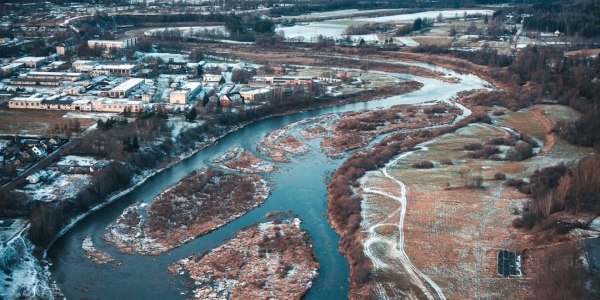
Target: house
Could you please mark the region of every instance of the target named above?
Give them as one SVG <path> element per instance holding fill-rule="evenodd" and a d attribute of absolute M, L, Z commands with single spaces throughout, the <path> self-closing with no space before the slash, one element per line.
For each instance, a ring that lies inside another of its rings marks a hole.
<path fill-rule="evenodd" d="M 39 182 L 40 182 L 41 178 L 38 174 L 33 174 L 28 176 L 27 175 L 26 180 L 31 184 L 35 184 Z"/>
<path fill-rule="evenodd" d="M 24 160 L 28 161 L 32 159 L 32 158 L 31 154 L 28 151 L 24 151 L 20 153 L 20 155 Z"/>
<path fill-rule="evenodd" d="M 33 153 L 39 157 L 45 156 L 47 154 L 46 150 L 42 147 L 38 145 L 36 145 L 31 148 L 31 149 Z"/>
<path fill-rule="evenodd" d="M 40 141 L 40 145 L 48 152 L 51 152 L 53 149 L 53 144 L 51 143 L 47 140 L 42 140 L 44 141 Z"/>
<path fill-rule="evenodd" d="M 61 137 L 55 136 L 51 138 L 50 137 L 49 142 L 54 145 L 59 145 L 62 141 Z"/>

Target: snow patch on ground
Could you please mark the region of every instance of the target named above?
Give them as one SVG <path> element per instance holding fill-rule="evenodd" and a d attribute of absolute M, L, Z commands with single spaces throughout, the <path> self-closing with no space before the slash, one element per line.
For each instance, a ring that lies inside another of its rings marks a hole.
<path fill-rule="evenodd" d="M 91 112 L 68 112 L 62 117 L 65 118 L 69 118 L 90 119 L 94 119 L 98 120 L 101 119 L 105 120 L 110 118 L 115 117 L 119 114 L 115 113 L 111 113 Z"/>
<path fill-rule="evenodd" d="M 46 268 L 42 267 L 37 258 L 33 256 L 34 245 L 21 234 L 9 242 L 0 254 L 0 267 L 5 271 L 0 273 L 0 299 L 17 299 L 20 297 L 27 299 L 55 299 L 55 289 L 49 285 L 49 278 L 50 274 Z"/>
<path fill-rule="evenodd" d="M 19 191 L 23 192 L 30 196 L 35 201 L 45 201 L 43 202 L 62 201 L 72 199 L 74 199 L 78 192 L 90 184 L 90 175 L 84 174 L 63 174 L 59 172 L 48 171 L 50 174 L 47 181 L 34 184 L 27 184 Z"/>

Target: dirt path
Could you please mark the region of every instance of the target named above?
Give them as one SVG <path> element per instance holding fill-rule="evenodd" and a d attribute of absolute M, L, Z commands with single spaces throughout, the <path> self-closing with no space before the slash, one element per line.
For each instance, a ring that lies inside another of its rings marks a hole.
<path fill-rule="evenodd" d="M 542 109 L 538 107 L 534 107 L 532 111 L 534 115 L 544 126 L 547 130 L 546 139 L 544 146 L 540 151 L 540 153 L 544 154 L 549 152 L 553 147 L 555 143 L 556 139 L 555 134 L 551 132 L 554 125 L 552 121 L 547 117 Z"/>
<path fill-rule="evenodd" d="M 429 299 L 446 299 L 440 287 L 432 280 L 418 269 L 411 261 L 404 249 L 404 221 L 407 207 L 406 188 L 404 183 L 390 175 L 387 169 L 398 161 L 413 153 L 412 151 L 400 155 L 385 166 L 380 171 L 386 178 L 392 181 L 395 185 L 399 187 L 400 194 L 397 196 L 374 188 L 364 187 L 363 192 L 383 196 L 398 202 L 400 206 L 397 210 L 391 213 L 382 221 L 366 229 L 369 234 L 364 241 L 365 255 L 372 260 L 374 268 L 379 269 L 383 269 L 391 267 L 377 257 L 372 248 L 377 243 L 383 243 L 393 247 L 394 242 L 379 236 L 376 231 L 377 228 L 384 226 L 395 226 L 398 231 L 398 238 L 395 247 L 396 251 L 388 254 L 395 257 L 401 264 L 414 283 L 423 293 Z M 383 298 L 388 298 L 383 288 L 378 289 Z M 397 216 L 399 220 L 396 224 L 393 221 Z M 425 146 L 425 143 L 420 146 Z"/>

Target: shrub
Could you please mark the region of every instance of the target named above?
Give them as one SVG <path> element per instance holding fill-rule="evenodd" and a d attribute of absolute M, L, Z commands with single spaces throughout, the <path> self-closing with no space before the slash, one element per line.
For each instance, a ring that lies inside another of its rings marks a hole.
<path fill-rule="evenodd" d="M 453 165 L 453 161 L 451 159 L 447 158 L 445 159 L 440 160 L 441 163 L 447 165 Z"/>
<path fill-rule="evenodd" d="M 506 175 L 503 173 L 497 172 L 499 173 L 495 173 L 494 178 L 496 180 L 504 180 L 506 179 Z"/>
<path fill-rule="evenodd" d="M 510 178 L 512 179 L 508 179 L 505 183 L 505 185 L 509 187 L 513 187 L 518 189 L 522 187 L 522 186 L 526 184 L 522 179 Z"/>
<path fill-rule="evenodd" d="M 434 166 L 433 162 L 425 160 L 420 161 L 416 162 L 411 165 L 413 168 L 424 169 L 429 169 L 434 167 Z"/>
<path fill-rule="evenodd" d="M 483 144 L 481 143 L 472 143 L 464 145 L 464 149 L 468 151 L 472 151 L 479 150 L 483 149 Z"/>

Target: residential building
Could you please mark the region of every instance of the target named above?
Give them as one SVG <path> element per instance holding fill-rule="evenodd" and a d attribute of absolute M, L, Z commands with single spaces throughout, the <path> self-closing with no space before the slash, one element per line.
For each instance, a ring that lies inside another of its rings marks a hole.
<path fill-rule="evenodd" d="M 34 153 L 36 155 L 40 157 L 43 156 L 45 156 L 47 152 L 46 151 L 44 148 L 38 145 L 36 145 L 31 148 L 31 149 Z"/>
<path fill-rule="evenodd" d="M 61 43 L 56 46 L 56 53 L 61 56 L 65 56 L 66 54 L 75 52 L 76 48 L 77 48 L 77 44 L 72 43 L 70 44 Z"/>

